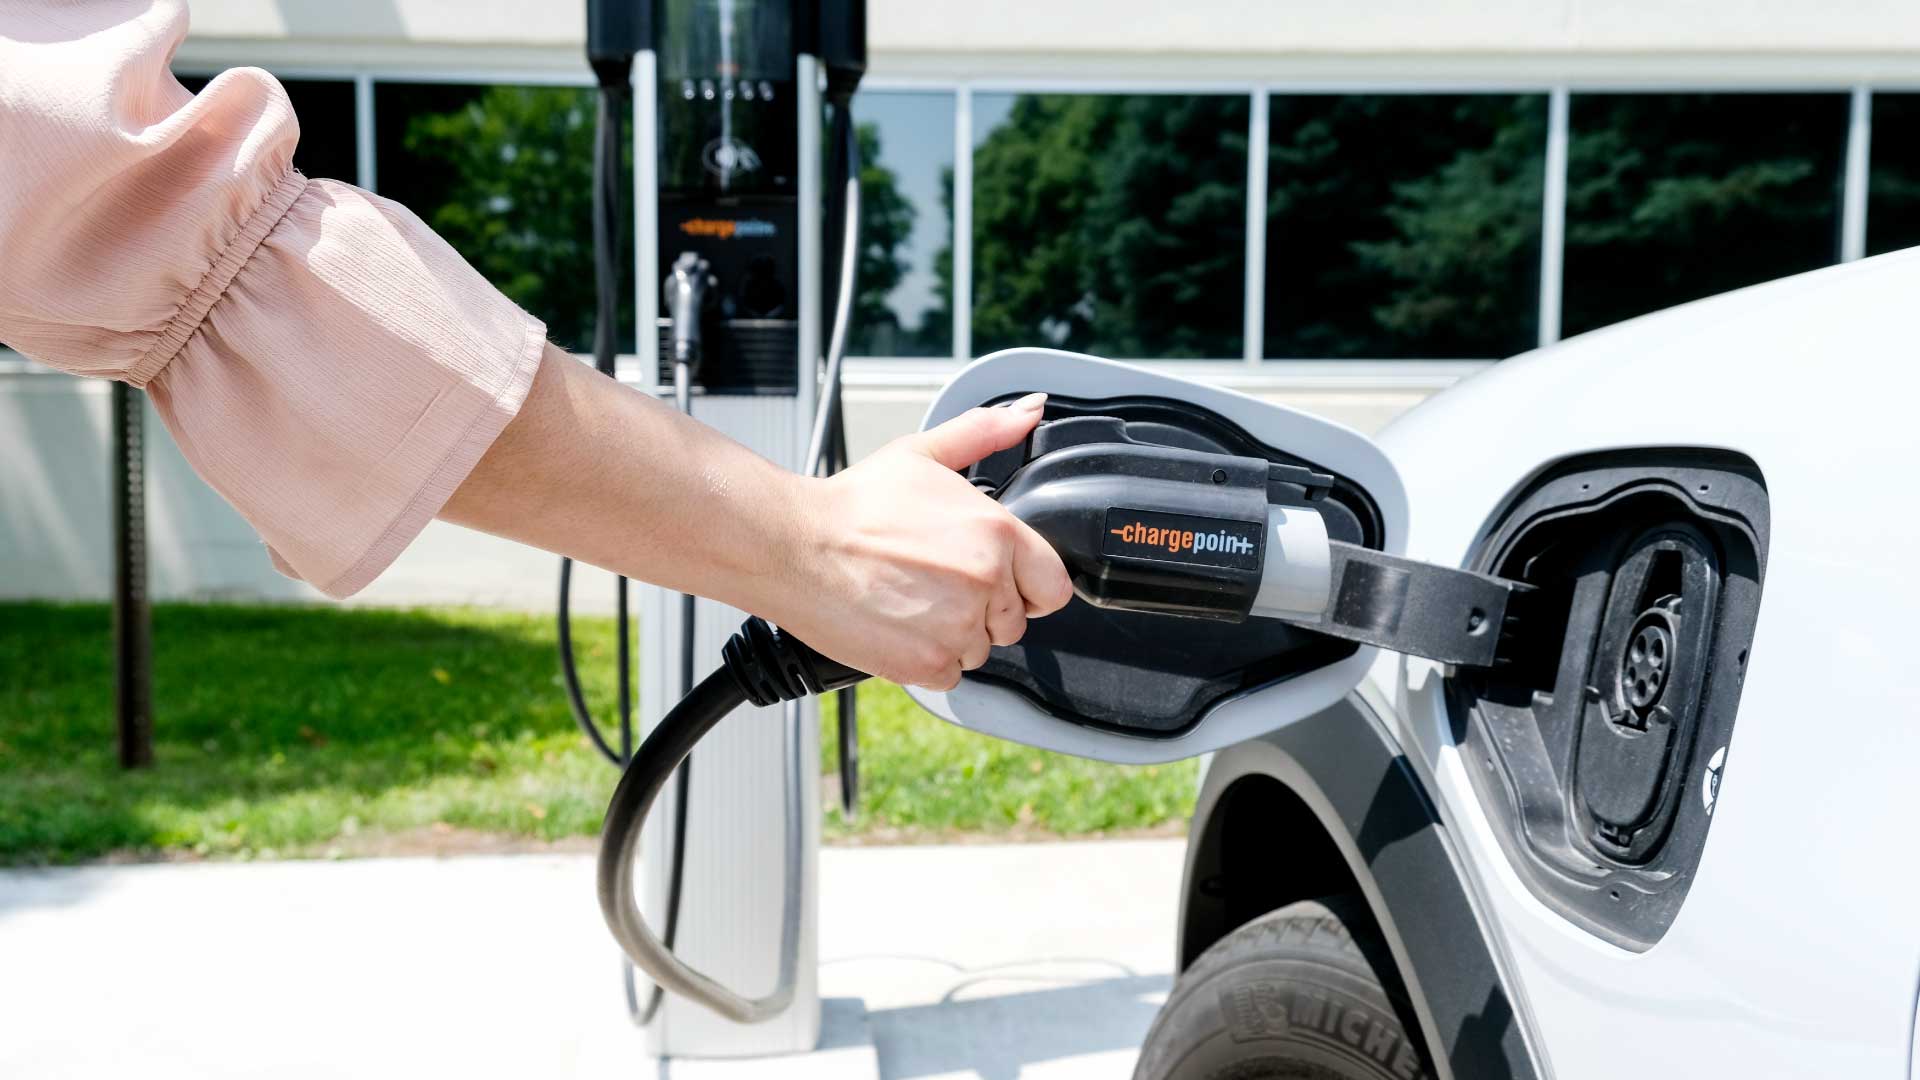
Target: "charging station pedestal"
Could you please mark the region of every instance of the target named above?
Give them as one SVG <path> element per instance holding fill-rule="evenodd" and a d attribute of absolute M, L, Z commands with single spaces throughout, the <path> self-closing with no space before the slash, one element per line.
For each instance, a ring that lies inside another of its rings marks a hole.
<path fill-rule="evenodd" d="M 721 59 L 735 74 L 716 80 L 712 41 L 734 40 L 733 25 L 721 23 L 718 35 L 661 32 L 659 47 L 638 53 L 633 69 L 637 324 L 660 332 L 639 334 L 640 376 L 647 388 L 672 399 L 672 368 L 662 368 L 661 288 L 665 269 L 684 249 L 711 260 L 722 300 L 705 322 L 706 354 L 691 401 L 693 415 L 785 468 L 802 469 L 813 418 L 822 341 L 820 64 L 799 45 Z M 791 1008 L 763 1024 L 738 1025 L 675 995 L 666 995 L 645 1033 L 649 1052 L 675 1058 L 747 1057 L 808 1052 L 820 1041 L 821 1012 L 817 981 L 817 860 L 820 826 L 818 709 L 807 700 L 769 709 L 741 708 L 719 725 L 693 755 L 683 877 L 674 951 L 693 967 L 748 996 L 770 993 L 785 973 L 795 981 Z M 648 731 L 681 696 L 679 593 L 641 588 L 639 722 Z M 677 787 L 669 784 L 644 832 L 640 900 L 650 926 L 666 926 Z M 702 599 L 696 609 L 693 670 L 704 674 L 720 665 L 720 647 L 746 617 L 740 611 Z M 726 20 L 752 19 L 755 41 L 765 44 L 789 4 L 742 1 L 724 7 Z M 697 17 L 693 5 L 665 4 L 661 17 Z M 799 844 L 795 879 L 789 880 L 789 845 Z M 652 990 L 640 975 L 642 1001 Z"/>
<path fill-rule="evenodd" d="M 793 1004 L 783 1014 L 760 1024 L 739 1025 L 676 995 L 666 995 L 646 1033 L 649 1052 L 670 1057 L 734 1057 L 806 1052 L 818 1045 L 821 1022 L 817 975 L 817 858 L 820 838 L 819 743 L 818 707 L 812 698 L 769 708 L 740 707 L 703 740 L 693 756 L 681 900 L 674 951 L 692 967 L 745 994 L 765 994 L 774 988 L 781 975 L 787 892 L 798 892 Z M 640 718 L 647 730 L 678 700 L 679 594 L 647 586 L 641 602 Z M 806 439 L 806 425 L 792 422 L 797 410 L 789 398 L 695 399 L 694 415 L 781 464 L 793 466 L 798 455 L 790 438 Z M 666 787 L 643 835 L 642 908 L 651 927 L 665 926 L 676 787 Z M 701 599 L 696 612 L 695 669 L 703 674 L 720 666 L 720 648 L 747 616 L 736 609 Z M 787 830 L 800 830 L 799 881 L 785 881 Z"/>

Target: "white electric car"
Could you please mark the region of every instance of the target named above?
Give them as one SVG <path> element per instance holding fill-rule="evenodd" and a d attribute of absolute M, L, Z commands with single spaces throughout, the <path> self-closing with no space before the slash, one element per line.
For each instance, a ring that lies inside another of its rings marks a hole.
<path fill-rule="evenodd" d="M 1136 1079 L 1738 1077 L 1913 1078 L 1920 968 L 1920 687 L 1911 614 L 1920 602 L 1913 467 L 1920 450 L 1920 250 L 1823 270 L 1666 311 L 1505 362 L 1414 409 L 1376 440 L 1250 398 L 1092 360 L 1033 352 L 982 361 L 943 392 L 928 422 L 1020 389 L 1052 390 L 1051 415 L 1121 415 L 1138 438 L 1262 457 L 1320 474 L 1332 539 L 1533 587 L 1528 605 L 1508 612 L 1493 663 L 1446 665 L 1256 620 L 1171 634 L 1165 620 L 1074 605 L 927 706 L 956 722 L 1042 745 L 1116 760 L 1157 761 L 1211 750 L 1186 858 L 1176 983 L 1143 1049 Z M 1397 609 L 1381 607 L 1377 631 L 1391 642 Z M 1376 598 L 1409 583 L 1368 579 Z"/>

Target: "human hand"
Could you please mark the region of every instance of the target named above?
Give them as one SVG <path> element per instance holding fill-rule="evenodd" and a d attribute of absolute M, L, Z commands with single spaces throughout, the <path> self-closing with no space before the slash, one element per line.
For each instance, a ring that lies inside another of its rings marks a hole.
<path fill-rule="evenodd" d="M 1072 595 L 1064 564 L 1041 536 L 977 489 L 956 471 L 1023 440 L 1041 419 L 1045 394 L 1032 394 L 1005 407 L 976 408 L 930 430 L 897 439 L 852 468 L 811 485 L 801 502 L 806 540 L 796 558 L 802 585 L 781 603 L 774 620 L 824 655 L 879 677 L 944 691 L 957 685 L 962 671 L 982 665 L 992 645 L 1010 645 L 1022 637 L 1028 619 L 1058 611 Z"/>

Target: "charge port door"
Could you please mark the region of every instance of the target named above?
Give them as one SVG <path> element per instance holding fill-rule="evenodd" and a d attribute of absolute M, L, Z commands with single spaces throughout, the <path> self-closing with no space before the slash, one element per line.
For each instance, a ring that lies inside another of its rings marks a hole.
<path fill-rule="evenodd" d="M 1649 949 L 1673 924 L 1701 858 L 1731 735 L 1759 605 L 1768 537 L 1768 501 L 1761 474 L 1749 459 L 1727 452 L 1676 448 L 1613 452 L 1566 460 L 1527 486 L 1501 511 L 1474 556 L 1474 568 L 1527 582 L 1540 591 L 1539 612 L 1565 632 L 1540 634 L 1535 646 L 1499 668 L 1454 670 L 1447 679 L 1449 702 L 1467 771 L 1514 866 L 1535 896 L 1569 919 L 1625 949 Z"/>

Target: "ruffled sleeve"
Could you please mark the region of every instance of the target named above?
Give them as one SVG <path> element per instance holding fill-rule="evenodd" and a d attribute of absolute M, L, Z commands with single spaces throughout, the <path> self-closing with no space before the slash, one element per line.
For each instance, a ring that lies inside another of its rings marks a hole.
<path fill-rule="evenodd" d="M 196 98 L 174 81 L 168 63 L 188 24 L 179 2 L 50 4 L 0 0 L 0 341 L 43 363 L 80 375 L 121 379 L 145 389 L 191 465 L 264 537 L 279 569 L 340 597 L 370 583 L 436 514 L 519 408 L 545 349 L 544 327 L 499 293 L 405 208 L 345 184 L 305 178 L 290 166 L 299 129 L 283 89 L 265 72 L 243 68 L 219 75 Z"/>

